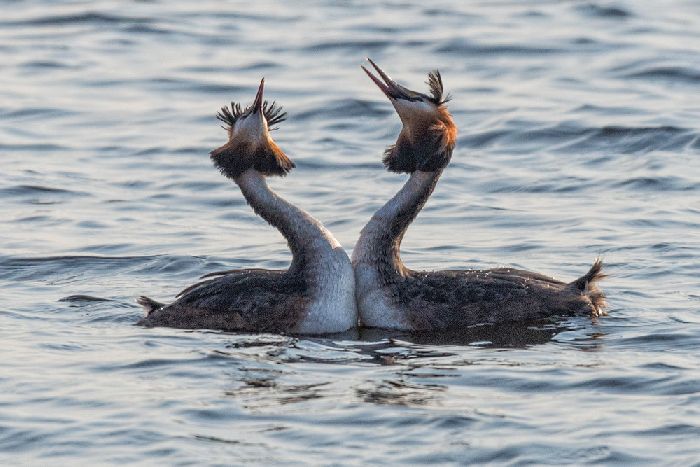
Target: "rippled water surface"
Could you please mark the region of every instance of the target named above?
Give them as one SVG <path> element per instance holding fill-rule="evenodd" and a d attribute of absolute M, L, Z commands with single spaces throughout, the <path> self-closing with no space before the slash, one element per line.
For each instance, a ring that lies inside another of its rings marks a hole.
<path fill-rule="evenodd" d="M 700 5 L 694 1 L 345 2 L 209 2 L 191 2 L 2 2 L 0 21 L 0 213 L 0 462 L 7 464 L 88 464 L 388 463 L 691 464 L 700 460 L 700 74 Z M 142 312 L 133 301 L 142 292 L 164 301 L 208 271 L 239 267 L 285 268 L 290 258 L 282 237 L 253 214 L 234 185 L 213 169 L 207 153 L 226 138 L 213 115 L 230 100 L 251 101 L 259 78 L 266 76 L 268 96 L 284 105 L 290 117 L 274 135 L 298 166 L 289 177 L 271 181 L 274 188 L 324 221 L 349 251 L 368 217 L 405 181 L 403 176 L 386 173 L 380 164 L 381 150 L 397 136 L 400 121 L 358 67 L 369 55 L 403 83 L 421 91 L 427 70 L 438 67 L 453 98 L 449 106 L 460 129 L 457 151 L 435 193 L 404 240 L 404 259 L 413 268 L 523 267 L 572 281 L 600 254 L 607 263 L 610 316 L 596 321 L 577 317 L 549 327 L 480 328 L 459 336 L 413 336 L 369 330 L 321 339 L 135 327 Z"/>

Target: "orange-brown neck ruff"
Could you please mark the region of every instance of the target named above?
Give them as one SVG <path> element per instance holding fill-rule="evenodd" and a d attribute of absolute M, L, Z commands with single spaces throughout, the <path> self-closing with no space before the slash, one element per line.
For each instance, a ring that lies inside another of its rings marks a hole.
<path fill-rule="evenodd" d="M 456 144 L 457 128 L 445 106 L 439 106 L 435 114 L 428 116 L 417 115 L 413 118 L 407 119 L 395 144 L 386 149 L 383 160 L 384 165 L 389 171 L 399 173 L 410 173 L 417 170 L 429 172 L 438 170 L 447 166 L 451 158 L 452 152 Z"/>
<path fill-rule="evenodd" d="M 272 140 L 268 139 L 264 144 L 254 145 L 246 141 L 231 141 L 211 152 L 210 156 L 216 167 L 228 178 L 235 179 L 247 170 L 251 168 L 267 176 L 284 176 L 296 166 Z"/>

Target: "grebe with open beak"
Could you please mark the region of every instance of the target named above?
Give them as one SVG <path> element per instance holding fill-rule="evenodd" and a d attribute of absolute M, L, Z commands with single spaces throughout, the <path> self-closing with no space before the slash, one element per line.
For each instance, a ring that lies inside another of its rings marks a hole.
<path fill-rule="evenodd" d="M 458 330 L 462 327 L 479 324 L 527 321 L 562 315 L 587 314 L 598 316 L 604 314 L 605 300 L 596 283 L 603 277 L 601 260 L 597 260 L 585 275 L 570 283 L 561 282 L 541 274 L 508 268 L 481 270 L 451 270 L 430 272 L 414 271 L 407 268 L 400 259 L 400 247 L 403 236 L 432 193 L 444 169 L 449 163 L 456 142 L 457 128 L 447 109 L 440 73 L 435 71 L 428 75 L 429 95 L 412 91 L 395 82 L 373 62 L 369 60 L 379 76 L 362 67 L 393 105 L 403 126 L 396 142 L 385 151 L 383 162 L 388 171 L 410 174 L 409 179 L 393 198 L 377 211 L 363 229 L 352 255 L 360 320 L 363 326 L 413 331 Z"/>
<path fill-rule="evenodd" d="M 292 254 L 292 260 L 288 270 L 240 269 L 205 275 L 202 281 L 183 290 L 172 304 L 164 305 L 146 297 L 140 297 L 137 302 L 145 308 L 146 316 L 138 323 L 147 326 L 163 326 L 191 329 L 214 329 L 228 331 L 278 332 L 305 334 L 321 334 L 342 332 L 357 326 L 358 319 L 354 291 L 354 276 L 349 258 L 336 239 L 321 223 L 306 212 L 283 199 L 269 188 L 265 176 L 285 176 L 295 165 L 274 142 L 268 131 L 287 117 L 280 107 L 263 100 L 264 78 L 253 103 L 244 110 L 239 103 L 232 103 L 230 108 L 224 107 L 217 117 L 227 125 L 229 142 L 211 152 L 211 158 L 222 174 L 234 181 L 253 210 L 281 233 L 287 241 Z"/>

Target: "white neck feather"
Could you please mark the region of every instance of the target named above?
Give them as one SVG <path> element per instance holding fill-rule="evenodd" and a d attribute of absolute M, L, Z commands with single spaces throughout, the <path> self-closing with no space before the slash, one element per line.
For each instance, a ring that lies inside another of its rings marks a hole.
<path fill-rule="evenodd" d="M 392 228 L 398 227 L 401 231 L 395 233 L 394 238 L 401 237 L 410 223 L 420 210 L 432 191 L 432 186 L 440 175 L 433 172 L 414 171 L 410 176 L 406 183 L 387 203 L 377 210 L 371 219 L 362 230 L 353 253 L 353 262 L 358 261 L 374 262 L 384 258 L 377 258 L 377 254 L 388 255 L 390 251 L 377 251 L 377 247 L 391 235 Z M 396 221 L 399 216 L 410 216 L 406 225 L 396 226 Z"/>
<path fill-rule="evenodd" d="M 331 250 L 340 246 L 335 237 L 319 221 L 303 210 L 283 199 L 270 189 L 264 176 L 256 170 L 249 169 L 235 179 L 244 196 L 255 212 L 280 231 L 290 244 L 293 254 L 301 253 L 308 250 Z M 295 251 L 297 247 L 302 250 Z"/>
<path fill-rule="evenodd" d="M 357 313 L 354 294 L 354 276 L 348 256 L 334 236 L 320 222 L 305 211 L 284 200 L 269 188 L 263 175 L 253 169 L 249 169 L 235 179 L 248 203 L 255 212 L 280 231 L 287 241 L 292 252 L 293 258 L 288 272 L 295 274 L 304 274 L 313 300 L 307 314 L 295 331 L 307 334 L 337 332 L 344 331 L 357 325 Z"/>
<path fill-rule="evenodd" d="M 399 247 L 405 231 L 421 209 L 432 192 L 441 172 L 427 172 L 417 171 L 412 173 L 408 180 L 395 196 L 377 211 L 361 232 L 360 237 L 353 251 L 352 262 L 355 274 L 357 300 L 361 321 L 365 326 L 392 329 L 412 329 L 402 309 L 397 303 L 386 285 L 410 272 L 402 264 L 399 254 Z"/>

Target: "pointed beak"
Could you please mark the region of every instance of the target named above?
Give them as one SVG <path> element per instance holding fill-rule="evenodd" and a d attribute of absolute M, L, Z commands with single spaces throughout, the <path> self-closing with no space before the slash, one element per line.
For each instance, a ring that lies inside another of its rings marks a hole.
<path fill-rule="evenodd" d="M 264 83 L 264 78 L 262 78 L 259 87 L 254 101 L 251 107 L 253 113 L 261 113 L 263 105 Z"/>
<path fill-rule="evenodd" d="M 369 77 L 389 99 L 406 99 L 411 100 L 411 91 L 395 82 L 378 66 L 370 59 L 368 57 L 367 59 L 382 79 L 381 80 L 370 72 L 366 67 L 360 66 Z"/>

